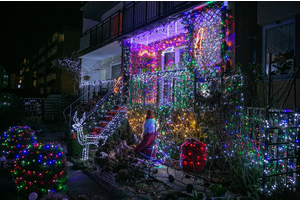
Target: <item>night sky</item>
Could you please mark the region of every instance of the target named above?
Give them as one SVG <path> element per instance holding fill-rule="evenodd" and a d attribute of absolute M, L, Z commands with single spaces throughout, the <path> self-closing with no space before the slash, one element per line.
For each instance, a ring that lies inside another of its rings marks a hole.
<path fill-rule="evenodd" d="M 26 2 L 0 2 L 0 43 L 0 64 L 6 69 L 8 73 L 14 68 L 21 64 L 24 58 L 30 58 L 55 32 L 59 30 L 65 25 L 81 28 L 82 26 L 82 12 L 80 11 L 81 1 L 65 2 L 61 1 L 57 2 L 53 2 L 49 1 L 45 2 Z"/>

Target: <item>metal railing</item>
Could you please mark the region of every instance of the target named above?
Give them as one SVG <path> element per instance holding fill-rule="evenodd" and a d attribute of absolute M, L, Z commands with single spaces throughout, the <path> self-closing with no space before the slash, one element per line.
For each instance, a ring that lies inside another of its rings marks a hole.
<path fill-rule="evenodd" d="M 103 103 L 104 103 L 109 96 L 119 87 L 120 87 L 120 86 L 122 82 L 122 78 L 118 80 L 115 85 L 113 89 L 106 93 L 106 94 L 103 98 L 102 97 L 100 101 L 96 103 L 93 109 L 86 114 L 86 116 L 87 118 L 96 111 L 97 107 L 98 107 Z"/>
<path fill-rule="evenodd" d="M 65 120 L 67 119 L 69 129 L 71 129 L 73 115 L 77 110 L 78 116 L 81 116 L 84 111 L 89 105 L 87 104 L 86 103 L 95 97 L 93 96 L 95 95 L 90 95 L 93 94 L 95 90 L 98 85 L 95 85 L 77 99 L 74 102 L 64 109 L 63 114 Z M 119 87 L 122 80 L 120 79 L 114 83 L 114 87 L 110 91 L 109 83 L 107 83 L 108 91 L 94 106 L 94 108 L 88 113 L 91 113 L 96 107 L 98 105 L 105 101 L 108 96 L 115 90 L 115 88 Z M 101 87 L 103 84 L 104 83 L 100 83 Z M 100 91 L 101 93 L 101 88 Z M 67 113 L 68 111 L 68 115 Z"/>
<path fill-rule="evenodd" d="M 184 10 L 192 7 L 192 6 L 200 4 L 202 2 L 180 1 L 175 2 L 173 1 L 142 1 L 138 2 L 134 1 L 127 5 L 123 9 L 123 30 L 122 35 L 127 34 L 138 29 L 156 22 L 162 19 L 164 19 L 171 15 L 178 13 Z"/>
<path fill-rule="evenodd" d="M 191 8 L 205 2 L 197 1 L 175 1 L 177 2 L 169 1 L 141 1 L 139 2 L 133 1 L 106 19 L 82 34 L 81 39 L 82 44 L 81 45 L 80 54 L 82 55 L 87 52 L 91 51 L 104 45 L 120 37 L 133 32 L 139 29 L 150 25 L 161 20 L 165 19 L 170 16 Z"/>
<path fill-rule="evenodd" d="M 91 48 L 105 42 L 117 37 L 118 36 L 122 33 L 122 10 L 120 10 L 115 13 L 107 18 L 106 19 L 82 34 L 81 38 L 83 38 L 87 36 L 89 36 L 89 45 L 88 45 L 83 49 L 80 50 L 82 51 L 88 48 Z"/>
<path fill-rule="evenodd" d="M 77 116 L 77 110 L 75 113 L 73 119 L 75 123 L 71 126 L 76 130 L 77 134 L 77 138 L 80 145 L 84 146 L 82 153 L 82 157 L 84 160 L 88 159 L 89 153 L 89 145 L 92 144 L 98 146 L 99 141 L 100 139 L 104 139 L 104 143 L 109 136 L 112 132 L 115 127 L 123 120 L 126 115 L 127 111 L 126 106 L 122 106 L 121 108 L 116 114 L 113 118 L 106 126 L 99 135 L 95 136 L 96 135 L 93 136 L 89 134 L 85 135 L 83 132 L 83 124 L 86 123 L 86 120 L 91 120 L 90 116 L 94 114 L 97 108 L 103 104 L 108 98 L 112 93 L 116 92 L 119 87 L 119 92 L 122 93 L 122 78 L 119 78 L 113 89 L 108 92 L 100 101 L 98 101 L 92 110 L 86 114 L 85 111 L 82 115 L 82 118 Z"/>
<path fill-rule="evenodd" d="M 86 103 L 94 98 L 94 92 L 99 85 L 95 85 L 83 94 L 67 107 L 63 110 L 63 115 L 66 122 L 68 122 L 68 126 L 70 130 L 71 129 L 71 125 L 73 116 L 76 110 L 79 114 L 89 106 L 84 104 Z M 102 81 L 100 84 L 100 88 L 102 85 Z M 100 94 L 101 92 L 101 87 L 100 89 Z M 109 86 L 110 85 L 106 86 L 109 87 Z M 109 84 L 108 82 L 107 84 Z"/>

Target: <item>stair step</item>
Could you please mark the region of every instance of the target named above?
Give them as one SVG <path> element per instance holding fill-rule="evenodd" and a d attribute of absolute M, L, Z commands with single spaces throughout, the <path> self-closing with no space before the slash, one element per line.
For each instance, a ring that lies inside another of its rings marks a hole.
<path fill-rule="evenodd" d="M 103 130 L 104 128 L 100 126 L 95 126 L 94 128 L 98 129 Z"/>
<path fill-rule="evenodd" d="M 99 133 L 95 132 L 89 132 L 90 135 L 99 135 Z"/>
<path fill-rule="evenodd" d="M 112 118 L 115 116 L 113 115 L 106 115 L 103 117 L 107 117 Z"/>
<path fill-rule="evenodd" d="M 120 111 L 118 110 L 110 110 L 110 112 L 115 112 L 116 113 Z"/>
<path fill-rule="evenodd" d="M 107 124 L 111 121 L 106 121 L 102 120 L 104 121 L 99 121 L 99 123 Z"/>

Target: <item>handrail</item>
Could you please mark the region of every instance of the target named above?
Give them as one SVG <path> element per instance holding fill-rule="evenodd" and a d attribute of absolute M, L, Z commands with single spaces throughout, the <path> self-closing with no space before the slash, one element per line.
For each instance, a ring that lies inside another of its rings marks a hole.
<path fill-rule="evenodd" d="M 65 119 L 66 117 L 65 112 L 69 107 L 70 109 L 70 113 L 69 113 L 71 116 L 72 108 L 73 103 L 74 104 L 85 96 L 90 92 L 97 86 L 95 84 L 95 86 L 85 93 L 80 97 L 76 99 L 76 100 L 63 110 L 63 115 Z"/>
<path fill-rule="evenodd" d="M 114 117 L 105 127 L 101 132 L 99 135 L 95 136 L 85 136 L 87 140 L 88 139 L 98 139 L 98 140 L 102 138 L 100 137 L 104 137 L 104 139 L 103 143 L 104 145 L 107 139 L 110 135 L 104 135 L 104 134 L 108 129 L 111 125 L 111 124 L 115 124 L 116 120 L 121 116 L 118 116 L 122 113 L 126 113 L 127 111 L 126 106 L 122 106 L 120 110 L 118 111 Z M 98 146 L 98 141 L 93 141 L 95 142 L 87 142 L 87 144 L 96 144 L 94 145 Z"/>
<path fill-rule="evenodd" d="M 120 77 L 115 84 L 113 89 L 108 92 L 107 93 L 102 99 L 101 97 L 101 100 L 96 103 L 93 109 L 86 114 L 87 119 L 91 114 L 95 112 L 96 108 L 100 105 L 106 100 L 108 96 L 112 94 L 115 90 L 116 89 L 121 85 L 121 81 L 124 79 Z"/>
<path fill-rule="evenodd" d="M 66 118 L 66 110 L 69 109 L 69 117 L 72 116 L 73 111 L 74 113 L 74 108 L 71 107 L 80 100 L 81 100 L 88 94 L 94 90 L 98 85 L 93 85 L 95 86 L 90 89 L 90 90 L 86 92 L 77 99 L 74 102 L 64 109 L 63 114 L 65 120 Z M 71 121 L 69 118 L 68 122 L 69 120 L 69 130 L 71 127 L 72 119 Z M 83 107 L 80 111 L 79 109 L 78 113 L 84 110 L 87 106 Z M 90 96 L 89 98 L 89 95 L 87 101 L 89 101 L 94 97 Z M 81 102 L 77 107 L 81 106 L 84 102 Z M 104 82 L 100 82 L 101 86 L 103 83 Z"/>
<path fill-rule="evenodd" d="M 89 105 L 87 103 L 87 105 L 83 107 L 78 111 L 79 113 L 85 110 Z M 96 106 L 98 102 L 94 105 Z M 88 101 L 90 100 L 92 99 L 88 99 Z M 80 106 L 83 102 L 79 105 Z M 115 83 L 116 84 L 118 81 Z M 102 85 L 102 82 L 101 83 Z M 114 87 L 115 87 L 115 86 L 114 85 Z M 113 89 L 114 89 L 114 88 L 113 87 Z M 106 96 L 106 95 L 105 94 L 105 96 Z M 74 110 L 73 109 L 73 111 L 74 111 Z"/>
<path fill-rule="evenodd" d="M 120 122 L 120 113 L 124 112 L 124 110 L 126 114 L 126 107 L 122 106 L 120 110 L 118 111 L 114 117 L 107 125 L 104 129 L 101 134 L 95 137 L 95 136 L 84 135 L 83 132 L 83 124 L 86 119 L 90 119 L 89 116 L 92 115 L 96 108 L 101 104 L 114 92 L 115 92 L 118 87 L 120 87 L 120 93 L 122 89 L 121 85 L 122 77 L 120 77 L 114 86 L 114 88 L 107 93 L 99 102 L 97 102 L 93 109 L 88 113 L 87 114 L 84 112 L 82 117 L 80 120 L 77 115 L 79 113 L 76 111 L 74 116 L 73 119 L 75 123 L 71 126 L 76 130 L 77 134 L 77 138 L 80 145 L 84 146 L 83 150 L 82 151 L 82 157 L 84 160 L 88 159 L 89 150 L 89 146 L 90 144 L 94 144 L 98 146 L 98 143 L 101 138 L 101 135 L 104 139 L 104 143 L 106 141 L 109 135 L 107 134 L 103 136 L 103 133 L 106 132 L 111 125 L 117 125 L 116 121 Z M 94 139 L 94 141 L 89 143 L 88 139 Z"/>

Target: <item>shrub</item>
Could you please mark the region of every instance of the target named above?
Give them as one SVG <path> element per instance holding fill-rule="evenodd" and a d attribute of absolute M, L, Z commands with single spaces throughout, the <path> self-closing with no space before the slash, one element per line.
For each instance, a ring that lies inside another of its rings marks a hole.
<path fill-rule="evenodd" d="M 67 166 L 65 156 L 62 149 L 53 144 L 46 144 L 36 143 L 35 145 L 25 148 L 20 154 L 16 156 L 16 162 L 15 160 L 14 170 L 12 170 L 13 179 L 18 192 L 22 195 L 28 196 L 29 193 L 34 192 L 41 195 L 47 192 L 65 191 L 65 183 L 67 182 L 68 178 Z"/>
<path fill-rule="evenodd" d="M 9 129 L 5 132 L 3 134 L 1 140 L 2 138 L 1 145 L 1 150 L 4 155 L 8 158 L 11 159 L 15 158 L 15 154 L 16 155 L 24 149 L 33 145 L 36 143 L 36 139 L 35 132 L 28 126 L 14 126 Z"/>

